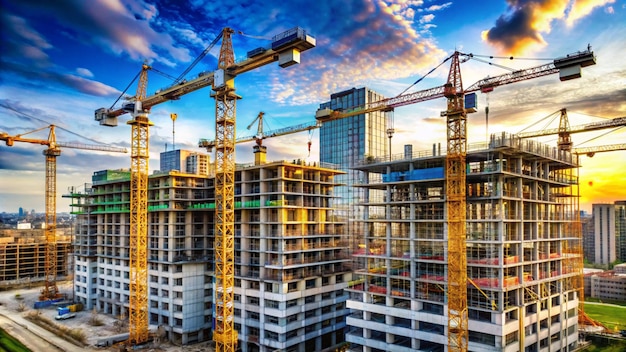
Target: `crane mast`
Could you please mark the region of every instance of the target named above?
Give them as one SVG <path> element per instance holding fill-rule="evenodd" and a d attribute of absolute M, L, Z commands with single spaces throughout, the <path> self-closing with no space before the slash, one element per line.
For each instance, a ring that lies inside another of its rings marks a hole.
<path fill-rule="evenodd" d="M 54 299 L 59 297 L 59 291 L 56 284 L 57 262 L 56 233 L 56 158 L 62 153 L 56 142 L 56 136 L 54 126 L 51 126 L 48 139 L 49 143 L 48 148 L 42 153 L 46 156 L 45 187 L 45 221 L 46 225 L 45 232 L 46 245 L 45 256 L 45 282 L 42 294 L 42 299 Z"/>
<path fill-rule="evenodd" d="M 234 327 L 234 197 L 236 102 L 239 97 L 235 94 L 234 77 L 223 77 L 223 81 L 214 85 L 216 129 L 215 188 L 216 207 L 215 218 L 215 300 L 215 329 L 213 335 L 216 346 L 216 351 L 235 352 L 237 344 L 238 335 Z M 229 28 L 225 28 L 222 37 L 222 43 L 217 70 L 224 70 L 234 62 L 231 36 L 234 31 Z"/>
<path fill-rule="evenodd" d="M 149 120 L 148 115 L 141 105 L 146 93 L 148 65 L 143 64 L 138 86 L 131 112 L 132 119 L 127 122 L 131 127 L 131 158 L 130 191 L 130 207 L 129 211 L 130 223 L 129 243 L 130 247 L 129 278 L 129 343 L 138 344 L 147 341 L 149 333 L 147 261 L 147 212 L 148 204 L 147 197 L 149 166 L 149 127 L 154 124 Z"/>
<path fill-rule="evenodd" d="M 448 263 L 448 351 L 467 351 L 468 339 L 467 279 L 466 240 L 466 177 L 465 173 L 467 149 L 467 117 L 464 107 L 464 94 L 460 70 L 459 53 L 455 52 L 453 56 L 447 83 L 444 87 L 444 95 L 447 100 L 446 122 L 447 128 L 447 152 L 445 161 L 446 195 Z"/>

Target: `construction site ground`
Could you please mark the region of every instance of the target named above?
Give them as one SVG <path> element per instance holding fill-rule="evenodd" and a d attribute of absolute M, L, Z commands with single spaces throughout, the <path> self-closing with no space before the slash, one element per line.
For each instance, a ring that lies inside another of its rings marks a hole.
<path fill-rule="evenodd" d="M 46 330 L 25 318 L 26 315 L 34 311 L 34 304 L 39 298 L 41 287 L 35 287 L 15 289 L 6 291 L 0 291 L 0 327 L 13 336 L 34 352 L 41 351 L 44 346 L 46 351 L 120 351 L 120 346 L 106 347 L 96 347 L 97 343 L 105 337 L 117 335 L 128 332 L 128 324 L 122 330 L 116 325 L 119 320 L 115 317 L 103 314 L 97 314 L 97 318 L 102 324 L 98 326 L 90 324 L 94 313 L 88 310 L 75 313 L 76 317 L 65 320 L 54 320 L 57 314 L 55 306 L 36 310 L 41 314 L 57 324 L 66 326 L 73 329 L 81 329 L 86 334 L 87 346 L 80 346 L 74 345 L 62 338 Z M 154 351 L 181 352 L 185 351 L 196 352 L 212 350 L 210 342 L 188 346 L 177 346 L 165 341 L 156 346 L 150 342 L 141 349 L 147 351 Z M 63 282 L 58 285 L 60 292 L 71 298 L 72 282 Z M 21 307 L 26 309 L 20 312 Z M 32 337 L 33 333 L 37 337 Z"/>

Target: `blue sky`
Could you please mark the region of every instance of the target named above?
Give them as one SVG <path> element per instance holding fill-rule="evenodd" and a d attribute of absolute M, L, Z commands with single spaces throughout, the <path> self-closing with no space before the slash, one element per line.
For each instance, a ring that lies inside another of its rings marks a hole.
<path fill-rule="evenodd" d="M 249 49 L 270 45 L 269 37 L 298 25 L 316 38 L 317 47 L 302 54 L 301 64 L 284 69 L 272 64 L 241 75 L 235 82 L 237 93 L 244 98 L 237 103 L 238 137 L 256 132 L 245 128 L 261 110 L 265 112 L 265 129 L 277 129 L 311 121 L 319 104 L 328 100 L 331 93 L 354 87 L 368 86 L 387 96 L 396 96 L 455 51 L 494 56 L 491 66 L 473 59 L 460 66 L 465 87 L 484 77 L 508 72 L 497 65 L 518 69 L 536 66 L 558 57 L 591 47 L 599 63 L 584 69 L 582 79 L 562 82 L 554 75 L 505 86 L 479 98 L 479 112 L 469 116 L 469 143 L 482 142 L 488 132 L 518 132 L 563 107 L 567 108 L 572 126 L 626 115 L 626 2 L 614 0 L 524 0 L 456 1 L 407 0 L 387 1 L 348 0 L 340 1 L 248 1 L 47 0 L 1 1 L 0 102 L 0 131 L 15 135 L 56 124 L 58 141 L 129 147 L 130 131 L 123 116 L 117 128 L 100 127 L 93 117 L 94 109 L 111 106 L 139 72 L 144 59 L 156 69 L 177 78 L 226 26 L 238 31 L 232 38 L 236 59 L 243 59 Z M 180 100 L 155 106 L 149 118 L 156 124 L 150 129 L 151 169 L 158 169 L 158 154 L 173 145 L 171 113 L 179 114 L 174 127 L 176 147 L 195 150 L 199 138 L 214 138 L 214 102 L 210 97 L 210 87 L 187 95 Z M 44 147 L 18 142 L 12 147 L 0 145 L 0 211 L 16 212 L 18 207 L 44 211 Z M 446 101 L 439 99 L 396 109 L 392 153 L 401 153 L 404 144 L 413 144 L 414 150 L 429 149 L 433 143 L 445 143 L 445 122 L 438 116 Z M 581 171 L 582 209 L 590 209 L 590 203 L 626 199 L 626 150 L 583 159 Z M 57 164 L 57 189 L 60 197 L 69 188 L 89 183 L 94 170 L 129 168 L 129 155 L 64 148 Z M 266 140 L 268 160 L 295 159 L 319 160 L 319 132 L 313 132 L 311 154 L 307 153 L 307 132 Z M 625 142 L 626 127 L 596 139 L 602 133 L 573 135 L 574 145 L 589 146 Z M 412 89 L 421 90 L 445 84 L 449 66 L 444 64 Z M 216 68 L 219 44 L 187 76 Z M 148 80 L 148 95 L 172 83 L 169 79 L 151 70 Z M 252 162 L 252 143 L 238 145 L 237 162 Z M 57 211 L 70 211 L 67 199 L 58 198 Z M 490 111 L 487 131 L 483 107 L 488 103 Z M 46 139 L 45 131 L 26 135 Z M 127 93 L 134 94 L 137 82 L 133 82 Z M 547 143 L 555 143 L 556 138 L 544 138 Z"/>

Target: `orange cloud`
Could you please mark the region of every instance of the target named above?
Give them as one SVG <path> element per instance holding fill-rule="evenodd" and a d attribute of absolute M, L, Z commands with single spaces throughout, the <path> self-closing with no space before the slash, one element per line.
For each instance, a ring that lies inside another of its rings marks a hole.
<path fill-rule="evenodd" d="M 568 16 L 566 22 L 568 26 L 573 26 L 574 22 L 588 15 L 597 7 L 598 7 L 613 3 L 616 1 L 614 0 L 578 0 L 574 2 Z M 609 7 L 608 12 L 612 13 L 613 9 Z"/>
<path fill-rule="evenodd" d="M 517 55 L 529 51 L 534 51 L 546 45 L 543 35 L 550 33 L 554 21 L 564 19 L 569 27 L 576 21 L 590 14 L 592 10 L 600 6 L 615 2 L 615 0 L 509 0 L 511 13 L 500 16 L 492 28 L 481 33 L 482 39 L 495 47 L 501 53 Z"/>
<path fill-rule="evenodd" d="M 549 33 L 551 29 L 551 22 L 556 19 L 563 17 L 568 5 L 569 0 L 546 0 L 544 1 L 516 1 L 512 6 L 512 14 L 500 16 L 496 22 L 495 26 L 488 30 L 482 32 L 482 38 L 494 46 L 502 53 L 517 55 L 530 48 L 544 47 L 546 43 L 541 33 Z"/>

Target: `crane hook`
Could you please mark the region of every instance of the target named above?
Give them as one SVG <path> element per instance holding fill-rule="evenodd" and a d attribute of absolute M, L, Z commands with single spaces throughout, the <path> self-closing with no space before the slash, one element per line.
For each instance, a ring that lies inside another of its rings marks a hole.
<path fill-rule="evenodd" d="M 309 136 L 307 144 L 308 144 L 308 156 L 310 157 L 311 148 L 312 144 L 312 132 L 313 134 L 312 130 L 309 130 Z"/>

